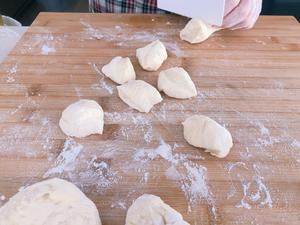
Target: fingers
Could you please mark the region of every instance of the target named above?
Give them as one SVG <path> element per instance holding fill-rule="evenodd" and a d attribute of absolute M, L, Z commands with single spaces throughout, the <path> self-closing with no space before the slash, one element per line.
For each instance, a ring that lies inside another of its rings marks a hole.
<path fill-rule="evenodd" d="M 249 13 L 246 19 L 238 24 L 230 28 L 233 30 L 240 29 L 249 29 L 253 27 L 258 18 L 262 8 L 262 0 L 256 0 L 256 3 Z"/>
<path fill-rule="evenodd" d="M 240 1 L 241 0 L 226 0 L 225 3 L 224 17 L 226 16 L 239 5 Z"/>
<path fill-rule="evenodd" d="M 252 8 L 252 6 L 253 0 L 241 0 L 238 6 L 230 13 L 226 16 L 225 17 L 223 22 L 223 26 L 226 28 L 234 27 L 236 25 L 246 20 Z"/>

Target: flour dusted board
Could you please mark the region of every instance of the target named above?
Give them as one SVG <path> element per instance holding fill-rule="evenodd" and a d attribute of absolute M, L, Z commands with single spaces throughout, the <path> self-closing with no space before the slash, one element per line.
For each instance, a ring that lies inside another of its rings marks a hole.
<path fill-rule="evenodd" d="M 144 193 L 157 194 L 167 203 L 183 214 L 184 218 L 192 224 L 299 224 L 300 198 L 300 75 L 300 30 L 298 22 L 290 17 L 261 17 L 255 29 L 244 31 L 222 31 L 201 45 L 193 45 L 180 41 L 178 34 L 187 21 L 181 17 L 161 15 L 120 15 L 52 14 L 40 15 L 0 68 L 0 199 L 9 198 L 21 187 L 41 180 L 45 177 L 59 176 L 75 183 L 94 201 L 100 212 L 104 224 L 116 225 L 123 224 L 126 210 L 134 199 Z M 188 71 L 198 90 L 198 96 L 190 100 L 176 100 L 164 96 L 164 101 L 154 107 L 150 114 L 143 114 L 131 109 L 117 97 L 116 85 L 99 72 L 102 66 L 110 61 L 112 57 L 118 55 L 130 57 L 136 70 L 137 78 L 156 86 L 158 72 L 146 72 L 141 69 L 135 57 L 135 49 L 143 46 L 158 37 L 164 43 L 169 51 L 169 58 L 162 66 L 161 70 L 180 65 Z M 197 113 L 205 114 L 227 127 L 234 139 L 234 147 L 226 159 L 218 159 L 188 145 L 183 139 L 181 122 L 187 117 Z M 105 112 L 104 134 L 91 136 L 84 139 L 67 139 L 58 126 L 61 111 L 72 102 L 84 98 L 93 99 L 99 102 Z"/>

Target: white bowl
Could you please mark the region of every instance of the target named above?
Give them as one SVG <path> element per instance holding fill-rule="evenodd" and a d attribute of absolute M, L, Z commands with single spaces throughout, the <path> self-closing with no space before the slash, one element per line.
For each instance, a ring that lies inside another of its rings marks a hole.
<path fill-rule="evenodd" d="M 22 24 L 16 20 L 10 17 L 6 16 L 2 16 L 4 23 L 5 26 L 22 26 Z"/>

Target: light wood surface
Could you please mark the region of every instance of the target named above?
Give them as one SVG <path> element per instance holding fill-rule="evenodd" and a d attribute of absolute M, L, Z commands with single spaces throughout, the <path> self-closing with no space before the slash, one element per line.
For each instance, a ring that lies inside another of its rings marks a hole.
<path fill-rule="evenodd" d="M 42 180 L 48 170 L 54 166 L 67 138 L 57 126 L 63 108 L 79 99 L 93 99 L 99 102 L 106 113 L 104 134 L 73 140 L 83 147 L 75 161 L 70 163 L 62 173 L 50 175 L 61 177 L 76 183 L 97 205 L 104 225 L 124 225 L 126 210 L 134 199 L 144 193 L 156 194 L 181 213 L 186 220 L 192 224 L 286 224 L 295 225 L 300 224 L 300 25 L 293 17 L 261 17 L 253 30 L 221 31 L 202 44 L 192 45 L 180 40 L 178 34 L 187 20 L 179 16 L 167 15 L 58 14 L 53 13 L 41 13 L 8 57 L 0 67 L 0 194 L 8 198 L 15 194 L 20 187 Z M 182 66 L 188 71 L 198 90 L 198 97 L 188 100 L 176 100 L 163 95 L 164 101 L 154 107 L 150 114 L 143 114 L 131 109 L 118 98 L 115 84 L 95 71 L 93 64 L 99 69 L 117 55 L 130 56 L 138 77 L 156 86 L 158 72 L 147 72 L 142 70 L 135 57 L 135 50 L 157 38 L 161 39 L 167 46 L 169 57 L 160 70 L 175 66 Z M 227 159 L 219 159 L 190 146 L 184 141 L 181 123 L 187 117 L 197 113 L 209 116 L 227 127 L 233 135 L 234 145 Z M 167 150 L 169 144 L 173 150 L 171 160 L 158 156 L 152 160 L 134 160 L 137 151 L 157 152 L 157 146 Z M 165 172 L 173 165 L 181 175 L 177 180 L 172 179 Z M 193 193 L 198 197 L 191 203 L 182 188 L 186 187 L 187 195 Z M 100 168 L 94 165 L 104 161 L 109 168 Z M 208 179 L 201 177 L 199 172 L 205 173 Z M 193 171 L 190 167 L 196 169 L 196 174 L 186 173 Z"/>

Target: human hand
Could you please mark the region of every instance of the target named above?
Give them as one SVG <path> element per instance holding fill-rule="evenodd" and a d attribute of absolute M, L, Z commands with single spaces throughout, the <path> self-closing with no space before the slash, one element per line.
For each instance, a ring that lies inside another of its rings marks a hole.
<path fill-rule="evenodd" d="M 243 29 L 241 28 L 249 29 L 253 27 L 258 18 L 262 8 L 262 0 L 225 0 L 225 11 L 223 25 L 224 28 L 237 29 Z"/>

